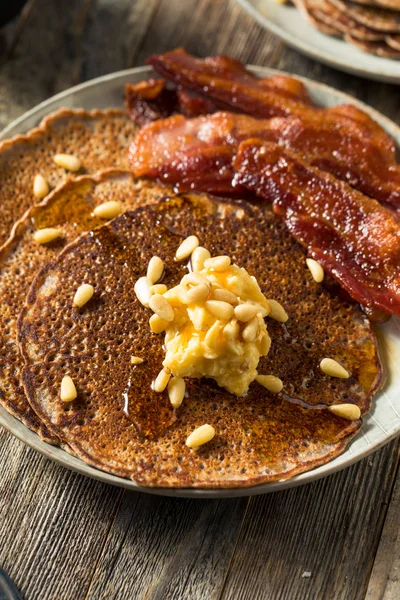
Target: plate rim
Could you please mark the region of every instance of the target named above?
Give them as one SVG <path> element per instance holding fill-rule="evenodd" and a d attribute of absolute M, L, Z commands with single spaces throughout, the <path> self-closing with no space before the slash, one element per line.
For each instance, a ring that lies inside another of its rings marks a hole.
<path fill-rule="evenodd" d="M 295 38 L 260 12 L 254 5 L 252 0 L 236 0 L 239 5 L 249 14 L 263 27 L 275 35 L 291 48 L 298 50 L 309 58 L 349 74 L 373 80 L 400 85 L 400 75 L 392 75 L 363 68 L 352 67 L 352 65 L 335 60 L 335 57 L 322 48 L 318 48 L 299 39 Z M 394 60 L 386 57 L 375 57 L 387 60 Z M 400 64 L 400 60 L 392 62 Z"/>
<path fill-rule="evenodd" d="M 102 482 L 132 490 L 163 496 L 194 498 L 220 498 L 249 496 L 275 492 L 309 483 L 333 474 L 358 462 L 388 443 L 400 433 L 400 423 L 388 433 L 385 438 L 371 444 L 357 453 L 350 453 L 345 462 L 340 464 L 335 464 L 336 459 L 342 457 L 347 452 L 349 447 L 339 456 L 323 465 L 287 480 L 261 484 L 247 488 L 207 489 L 201 488 L 157 488 L 142 486 L 132 480 L 122 478 L 97 469 L 61 449 L 44 442 L 17 419 L 0 406 L 0 424 L 21 441 L 55 463 L 80 474 Z M 0 141 L 8 138 L 11 131 L 15 135 L 26 133 L 23 123 L 37 116 L 50 113 L 52 105 L 58 103 L 77 92 L 111 81 L 144 75 L 150 75 L 155 72 L 148 66 L 140 66 L 107 74 L 87 81 L 67 89 L 49 98 L 27 111 L 4 128 L 0 133 Z M 383 114 L 359 100 L 326 84 L 320 83 L 306 77 L 293 75 L 307 86 L 334 96 L 346 102 L 350 101 L 367 112 L 380 123 L 391 135 L 400 141 L 400 127 Z M 264 76 L 270 76 L 278 73 L 293 76 L 289 73 L 267 67 L 253 65 L 246 65 L 254 72 Z"/>

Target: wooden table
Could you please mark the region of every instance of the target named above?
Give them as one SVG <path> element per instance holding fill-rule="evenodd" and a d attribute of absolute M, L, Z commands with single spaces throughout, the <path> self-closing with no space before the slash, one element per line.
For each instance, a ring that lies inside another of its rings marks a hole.
<path fill-rule="evenodd" d="M 394 599 L 400 597 L 399 571 L 400 567 L 400 480 L 398 472 L 400 440 L 396 440 L 358 464 L 335 475 L 303 487 L 250 499 L 204 500 L 171 499 L 130 492 L 98 483 L 58 467 L 1 429 L 0 434 L 0 565 L 10 574 L 26 599 L 185 599 L 233 598 L 242 600 L 269 599 Z M 322 81 L 362 99 L 400 123 L 399 88 L 346 75 L 312 61 L 285 47 L 280 41 L 259 26 L 232 0 L 35 0 L 17 24 L 12 22 L 0 36 L 3 63 L 0 70 L 0 123 L 1 127 L 44 99 L 79 82 L 120 69 L 143 64 L 148 55 L 180 45 L 200 56 L 225 52 L 250 63 L 274 67 Z"/>

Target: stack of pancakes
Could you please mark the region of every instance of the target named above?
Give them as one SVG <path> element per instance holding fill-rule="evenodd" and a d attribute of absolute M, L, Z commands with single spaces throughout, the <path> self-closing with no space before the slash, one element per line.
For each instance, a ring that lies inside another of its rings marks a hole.
<path fill-rule="evenodd" d="M 268 207 L 192 194 L 177 195 L 157 183 L 134 179 L 128 168 L 126 155 L 136 128 L 122 111 L 82 111 L 62 110 L 47 118 L 36 130 L 0 144 L 0 169 L 2 177 L 0 216 L 0 403 L 49 443 L 60 445 L 94 466 L 146 485 L 181 487 L 241 487 L 287 478 L 321 464 L 341 453 L 363 421 L 348 421 L 333 414 L 326 408 L 334 403 L 353 402 L 366 414 L 382 378 L 375 337 L 369 321 L 356 305 L 348 304 L 312 279 L 305 264 L 305 252 L 287 233 L 284 225 Z M 185 237 L 194 233 L 213 255 L 226 254 L 256 277 L 265 295 L 281 302 L 290 316 L 286 324 L 268 320 L 273 349 L 260 363 L 259 372 L 275 374 L 284 381 L 284 391 L 276 396 L 254 383 L 246 397 L 237 398 L 210 381 L 188 380 L 185 404 L 177 411 L 170 406 L 167 394 L 156 394 L 150 387 L 163 359 L 162 337 L 151 334 L 148 323 L 150 312 L 139 303 L 133 291 L 135 281 L 143 274 L 152 255 L 160 256 L 167 266 L 163 280 L 170 288 L 188 271 L 173 260 L 175 251 Z M 191 430 L 204 423 L 211 423 L 218 433 L 212 442 L 198 451 L 189 450 L 184 443 Z M 333 379 L 319 371 L 319 360 L 333 354 L 353 374 L 348 380 Z M 118 201 L 125 212 L 108 223 L 93 214 L 93 208 L 109 200 Z M 77 155 L 83 167 L 74 175 L 53 164 L 56 152 Z M 80 310 L 71 303 L 76 289 L 85 282 L 95 287 L 94 297 Z M 60 400 L 60 383 L 64 375 L 71 375 L 79 394 L 70 404 Z M 33 179 L 39 172 L 49 183 L 52 191 L 39 203 L 32 194 Z M 42 245 L 34 241 L 34 231 L 54 226 L 62 233 L 55 241 Z M 142 365 L 132 365 L 132 355 L 145 358 Z"/>
<path fill-rule="evenodd" d="M 322 32 L 328 35 L 340 37 L 364 51 L 378 56 L 396 59 L 400 59 L 400 0 L 293 0 L 297 7 L 306 14 L 309 21 Z"/>

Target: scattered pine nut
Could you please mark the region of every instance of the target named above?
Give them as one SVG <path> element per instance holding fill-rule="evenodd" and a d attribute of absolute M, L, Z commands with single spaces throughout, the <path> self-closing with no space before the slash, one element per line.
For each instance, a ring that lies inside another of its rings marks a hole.
<path fill-rule="evenodd" d="M 243 330 L 242 333 L 243 340 L 246 342 L 252 342 L 256 339 L 258 331 L 259 326 L 259 322 L 257 317 L 253 317 L 247 324 Z"/>
<path fill-rule="evenodd" d="M 156 314 L 153 314 L 149 320 L 149 324 L 152 332 L 156 334 L 163 333 L 168 326 L 169 322 L 162 319 Z"/>
<path fill-rule="evenodd" d="M 275 300 L 271 299 L 267 299 L 268 303 L 270 307 L 270 311 L 268 315 L 270 317 L 279 322 L 285 323 L 288 319 L 288 316 L 285 310 L 281 304 Z"/>
<path fill-rule="evenodd" d="M 230 341 L 232 341 L 237 340 L 239 336 L 240 330 L 239 323 L 235 320 L 233 320 L 225 326 L 223 332 L 224 338 Z"/>
<path fill-rule="evenodd" d="M 136 282 L 134 286 L 134 290 L 137 297 L 139 301 L 143 306 L 148 307 L 149 305 L 149 301 L 151 296 L 150 287 L 151 287 L 148 281 L 147 277 L 140 277 Z"/>
<path fill-rule="evenodd" d="M 122 206 L 120 202 L 116 201 L 109 201 L 104 203 L 103 203 L 94 208 L 93 215 L 99 218 L 108 220 L 116 217 L 122 213 Z"/>
<path fill-rule="evenodd" d="M 226 302 L 221 301 L 217 300 L 209 300 L 205 302 L 205 306 L 206 310 L 215 316 L 219 319 L 225 320 L 229 320 L 233 316 L 234 310 L 232 305 Z"/>
<path fill-rule="evenodd" d="M 283 382 L 279 378 L 272 375 L 260 375 L 262 374 L 256 376 L 256 381 L 259 383 L 269 391 L 274 394 L 280 393 L 283 388 Z"/>
<path fill-rule="evenodd" d="M 212 256 L 209 251 L 203 247 L 199 246 L 195 248 L 191 255 L 191 267 L 193 272 L 201 271 L 204 267 L 204 261 Z"/>
<path fill-rule="evenodd" d="M 165 284 L 155 284 L 150 286 L 150 295 L 159 294 L 163 295 L 164 294 L 169 290 Z"/>
<path fill-rule="evenodd" d="M 271 339 L 269 335 L 265 334 L 262 338 L 260 344 L 260 351 L 261 355 L 266 356 L 268 353 L 270 349 L 271 345 Z"/>
<path fill-rule="evenodd" d="M 163 296 L 159 294 L 154 294 L 156 295 L 151 296 L 149 302 L 149 306 L 153 311 L 156 314 L 162 319 L 171 323 L 174 319 L 174 312 L 171 306 L 168 302 Z"/>
<path fill-rule="evenodd" d="M 231 264 L 231 260 L 229 256 L 224 255 L 220 255 L 215 257 L 209 258 L 204 261 L 204 267 L 219 272 L 226 270 Z"/>
<path fill-rule="evenodd" d="M 343 379 L 347 379 L 350 377 L 350 373 L 341 365 L 335 360 L 330 358 L 323 358 L 320 363 L 320 367 L 321 371 L 327 375 Z"/>
<path fill-rule="evenodd" d="M 56 154 L 53 158 L 53 160 L 57 166 L 58 166 L 72 172 L 78 172 L 81 167 L 81 162 L 76 156 L 68 154 Z"/>
<path fill-rule="evenodd" d="M 147 272 L 147 278 L 152 286 L 153 285 L 160 280 L 163 274 L 164 270 L 164 262 L 157 256 L 153 256 L 150 260 L 148 265 Z"/>
<path fill-rule="evenodd" d="M 311 258 L 307 258 L 306 263 L 315 282 L 320 283 L 323 281 L 324 277 L 324 271 L 322 266 L 318 262 Z"/>
<path fill-rule="evenodd" d="M 53 241 L 61 236 L 61 230 L 54 228 L 45 228 L 36 231 L 33 236 L 35 241 L 41 244 L 45 244 L 49 243 Z"/>
<path fill-rule="evenodd" d="M 204 340 L 207 345 L 211 348 L 215 348 L 217 346 L 219 338 L 223 325 L 224 324 L 217 320 L 209 329 L 206 334 Z"/>
<path fill-rule="evenodd" d="M 192 235 L 188 237 L 181 243 L 176 252 L 175 259 L 177 261 L 181 261 L 189 257 L 192 253 L 199 245 L 199 241 L 196 235 Z"/>
<path fill-rule="evenodd" d="M 81 284 L 76 291 L 73 301 L 73 305 L 80 308 L 86 304 L 92 297 L 94 293 L 94 287 L 89 284 Z"/>
<path fill-rule="evenodd" d="M 170 373 L 164 369 L 163 368 L 157 376 L 153 384 L 153 389 L 154 391 L 159 393 L 163 392 L 166 388 L 169 382 L 170 378 Z"/>
<path fill-rule="evenodd" d="M 360 409 L 357 405 L 348 403 L 333 405 L 328 407 L 328 410 L 337 416 L 347 419 L 352 421 L 360 419 L 361 415 Z"/>
<path fill-rule="evenodd" d="M 70 376 L 64 376 L 61 382 L 60 397 L 63 402 L 70 402 L 76 399 L 77 395 L 77 391 L 74 382 Z"/>
<path fill-rule="evenodd" d="M 179 408 L 183 401 L 186 389 L 186 385 L 184 379 L 180 377 L 172 377 L 168 384 L 168 391 L 169 399 L 173 408 Z"/>
<path fill-rule="evenodd" d="M 195 448 L 200 446 L 210 441 L 214 438 L 215 434 L 215 430 L 212 426 L 208 424 L 204 424 L 193 431 L 188 437 L 186 441 L 186 445 L 190 448 Z"/>
<path fill-rule="evenodd" d="M 131 359 L 131 364 L 136 365 L 142 364 L 144 361 L 144 359 L 140 357 L 134 356 L 132 356 Z"/>
<path fill-rule="evenodd" d="M 187 303 L 190 304 L 196 303 L 200 303 L 204 302 L 207 298 L 209 294 L 210 290 L 209 286 L 203 283 L 197 285 L 190 289 L 187 293 Z"/>
<path fill-rule="evenodd" d="M 212 292 L 212 299 L 216 300 L 220 300 L 226 302 L 235 306 L 237 305 L 239 301 L 236 295 L 228 290 L 223 288 L 215 288 Z"/>
<path fill-rule="evenodd" d="M 235 307 L 234 312 L 235 316 L 238 320 L 243 322 L 247 322 L 254 318 L 258 311 L 259 311 L 259 307 L 249 303 L 244 303 Z"/>
<path fill-rule="evenodd" d="M 40 174 L 38 174 L 34 177 L 33 188 L 33 193 L 36 198 L 41 199 L 48 195 L 49 191 L 49 185 L 45 178 Z"/>

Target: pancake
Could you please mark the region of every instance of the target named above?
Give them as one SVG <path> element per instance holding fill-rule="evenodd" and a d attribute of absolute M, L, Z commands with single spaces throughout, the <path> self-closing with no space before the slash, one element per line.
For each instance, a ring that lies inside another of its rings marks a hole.
<path fill-rule="evenodd" d="M 400 59 L 400 49 L 398 50 L 395 49 L 390 45 L 385 42 L 372 42 L 364 41 L 350 35 L 345 35 L 344 37 L 345 41 L 349 42 L 365 52 L 379 56 L 387 58 Z"/>
<path fill-rule="evenodd" d="M 400 12 L 397 12 L 383 8 L 358 5 L 344 0 L 327 0 L 329 4 L 333 5 L 345 13 L 348 17 L 353 19 L 362 25 L 378 31 L 391 33 L 396 32 L 400 32 Z"/>
<path fill-rule="evenodd" d="M 103 171 L 95 176 L 82 176 L 66 182 L 53 191 L 42 203 L 31 208 L 14 228 L 12 236 L 0 251 L 0 402 L 8 411 L 50 443 L 58 443 L 57 439 L 52 436 L 30 407 L 24 392 L 20 378 L 22 363 L 17 344 L 17 319 L 33 279 L 38 269 L 48 262 L 54 260 L 62 249 L 82 232 L 103 225 L 105 221 L 91 215 L 93 208 L 97 205 L 110 200 L 116 200 L 122 203 L 123 207 L 132 209 L 141 204 L 155 201 L 165 194 L 165 190 L 156 184 L 139 181 L 135 181 L 130 173 L 118 170 Z M 41 245 L 34 241 L 33 234 L 36 229 L 55 226 L 62 230 L 61 238 L 47 245 Z"/>
<path fill-rule="evenodd" d="M 115 109 L 86 111 L 82 110 L 61 109 L 43 120 L 39 126 L 25 135 L 20 135 L 0 143 L 0 178 L 1 182 L 0 203 L 0 246 L 6 241 L 13 225 L 36 200 L 33 194 L 32 188 L 35 175 L 41 173 L 52 188 L 67 178 L 73 178 L 74 175 L 55 165 L 52 157 L 57 153 L 75 154 L 82 162 L 82 168 L 78 174 L 93 173 L 99 170 L 113 167 L 129 169 L 127 158 L 127 150 L 136 128 L 124 111 Z"/>
<path fill-rule="evenodd" d="M 26 393 L 32 406 L 53 433 L 59 435 L 80 457 L 91 465 L 148 486 L 219 488 L 244 487 L 275 480 L 283 480 L 327 462 L 343 451 L 362 423 L 344 420 L 327 411 L 327 405 L 343 402 L 357 403 L 364 415 L 370 408 L 371 398 L 382 378 L 372 325 L 356 305 L 348 305 L 312 279 L 306 267 L 304 250 L 289 236 L 282 221 L 275 217 L 269 205 L 257 206 L 248 203 L 216 201 L 209 197 L 184 194 L 127 213 L 89 234 L 84 235 L 64 249 L 56 261 L 38 272 L 19 322 L 20 347 L 26 362 L 23 376 Z M 134 293 L 134 283 L 145 273 L 149 259 L 156 254 L 166 261 L 164 283 L 172 287 L 188 270 L 173 260 L 177 247 L 186 236 L 197 233 L 201 243 L 215 255 L 228 253 L 233 261 L 255 275 L 265 296 L 282 302 L 290 318 L 283 324 L 267 319 L 273 347 L 267 357 L 261 359 L 258 372 L 279 376 L 284 382 L 283 392 L 275 396 L 254 382 L 245 397 L 236 398 L 210 380 L 186 379 L 187 396 L 181 408 L 173 410 L 166 393 L 156 394 L 150 386 L 163 361 L 163 336 L 151 334 L 148 322 L 151 312 L 140 305 Z M 191 431 L 206 422 L 216 428 L 215 438 L 197 451 L 188 450 L 184 442 Z M 321 373 L 318 364 L 324 356 L 334 357 L 353 374 L 348 380 L 332 379 Z M 72 301 L 76 288 L 85 281 L 95 286 L 95 295 L 81 310 L 73 309 Z M 71 403 L 61 403 L 59 396 L 61 378 L 68 373 L 77 386 L 78 398 Z M 145 358 L 142 365 L 132 366 L 131 355 Z"/>

